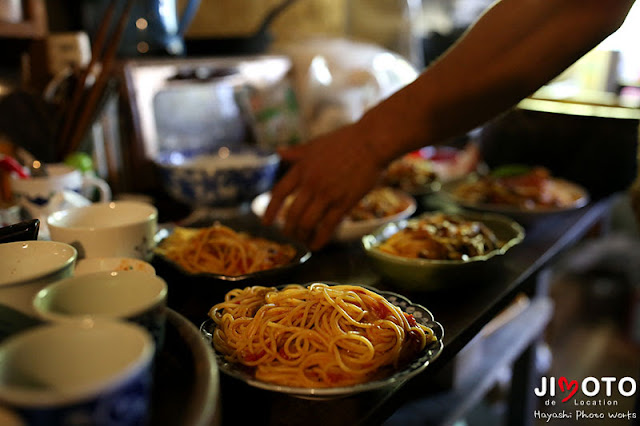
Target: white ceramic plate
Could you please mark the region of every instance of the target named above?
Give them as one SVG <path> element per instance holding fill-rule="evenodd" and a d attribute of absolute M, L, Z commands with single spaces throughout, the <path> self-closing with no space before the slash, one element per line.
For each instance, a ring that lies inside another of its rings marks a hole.
<path fill-rule="evenodd" d="M 394 374 L 381 379 L 346 387 L 322 388 L 308 388 L 285 386 L 256 380 L 251 370 L 239 364 L 228 362 L 223 355 L 214 350 L 219 369 L 226 374 L 257 388 L 278 392 L 305 399 L 330 399 L 343 397 L 388 386 L 392 384 L 407 380 L 421 372 L 440 355 L 444 347 L 443 342 L 444 330 L 441 324 L 434 320 L 432 313 L 422 305 L 415 304 L 403 296 L 391 292 L 379 290 L 371 287 L 362 286 L 383 296 L 393 304 L 400 307 L 403 311 L 412 314 L 416 321 L 431 328 L 438 340 L 427 345 L 416 359 Z M 200 330 L 205 339 L 211 342 L 216 323 L 210 319 L 202 323 Z"/>
<path fill-rule="evenodd" d="M 396 191 L 409 202 L 407 207 L 402 211 L 396 214 L 376 219 L 356 221 L 348 219 L 343 220 L 336 230 L 333 239 L 335 241 L 345 242 L 359 239 L 363 236 L 388 223 L 407 218 L 413 214 L 416 210 L 416 202 L 414 197 L 403 191 L 398 190 Z M 256 216 L 263 217 L 271 198 L 270 193 L 259 194 L 251 203 L 251 209 Z M 281 221 L 277 225 L 282 226 Z"/>
<path fill-rule="evenodd" d="M 551 207 L 527 209 L 515 206 L 485 203 L 474 203 L 463 199 L 455 195 L 455 190 L 459 184 L 477 179 L 477 175 L 470 175 L 467 178 L 446 183 L 442 187 L 440 193 L 445 199 L 462 208 L 472 210 L 499 214 L 507 216 L 515 220 L 522 225 L 529 225 L 541 218 L 553 215 L 571 212 L 586 206 L 590 202 L 590 197 L 588 191 L 579 185 L 562 179 L 555 179 L 569 191 L 575 194 L 575 201 L 572 205 L 565 207 Z"/>

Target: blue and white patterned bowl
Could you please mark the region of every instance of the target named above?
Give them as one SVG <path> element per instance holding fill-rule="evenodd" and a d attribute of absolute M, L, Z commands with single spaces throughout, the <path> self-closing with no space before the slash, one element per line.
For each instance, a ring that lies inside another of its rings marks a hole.
<path fill-rule="evenodd" d="M 192 206 L 234 206 L 250 201 L 257 195 L 270 189 L 274 183 L 280 160 L 277 154 L 253 149 L 231 150 L 225 147 L 213 152 L 191 151 L 172 151 L 159 154 L 154 161 L 160 172 L 162 183 L 165 189 L 171 197 L 179 201 Z"/>

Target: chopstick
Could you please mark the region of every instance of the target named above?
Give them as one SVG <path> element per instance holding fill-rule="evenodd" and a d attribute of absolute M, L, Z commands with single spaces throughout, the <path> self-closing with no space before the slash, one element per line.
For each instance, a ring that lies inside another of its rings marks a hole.
<path fill-rule="evenodd" d="M 58 144 L 61 159 L 78 149 L 79 145 L 86 134 L 89 127 L 97 112 L 112 71 L 118 48 L 128 21 L 131 10 L 135 0 L 126 0 L 125 6 L 117 21 L 117 25 L 111 34 L 112 38 L 108 39 L 108 31 L 114 17 L 118 0 L 112 0 L 109 4 L 97 33 L 92 50 L 92 57 L 87 67 L 82 70 L 78 82 L 75 87 L 70 103 L 63 116 L 62 130 L 59 135 Z M 95 65 L 99 63 L 101 67 L 95 81 L 87 91 L 85 86 L 89 75 L 94 71 Z"/>
<path fill-rule="evenodd" d="M 58 146 L 62 146 L 68 139 L 71 133 L 73 121 L 78 109 L 83 96 L 88 76 L 95 65 L 102 51 L 111 21 L 115 12 L 117 1 L 111 1 L 108 6 L 103 19 L 99 27 L 92 49 L 90 61 L 88 65 L 80 70 L 80 74 L 73 91 L 68 107 L 63 111 L 62 124 L 61 130 L 58 137 Z"/>

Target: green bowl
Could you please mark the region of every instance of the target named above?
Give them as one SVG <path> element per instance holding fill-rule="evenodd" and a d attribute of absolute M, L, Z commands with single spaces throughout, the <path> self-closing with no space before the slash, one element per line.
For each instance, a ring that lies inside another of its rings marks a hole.
<path fill-rule="evenodd" d="M 363 237 L 361 242 L 373 266 L 378 273 L 398 287 L 413 291 L 422 291 L 439 290 L 457 287 L 464 284 L 474 285 L 480 276 L 494 270 L 495 266 L 501 262 L 503 256 L 509 249 L 522 242 L 525 236 L 524 228 L 513 220 L 505 216 L 491 213 L 461 212 L 454 215 L 463 219 L 482 222 L 496 234 L 497 238 L 505 242 L 502 247 L 481 256 L 472 257 L 466 260 L 440 260 L 407 258 L 386 253 L 379 250 L 378 246 L 392 235 L 403 229 L 409 224 L 418 221 L 420 217 L 390 223 Z"/>

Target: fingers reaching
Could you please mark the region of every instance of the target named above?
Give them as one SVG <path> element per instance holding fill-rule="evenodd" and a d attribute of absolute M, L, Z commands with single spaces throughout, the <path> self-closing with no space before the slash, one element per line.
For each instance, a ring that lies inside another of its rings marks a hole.
<path fill-rule="evenodd" d="M 308 244 L 311 250 L 318 250 L 328 243 L 332 237 L 336 229 L 342 220 L 346 212 L 341 208 L 336 206 L 335 208 L 329 210 L 320 221 L 316 223 L 315 232 L 312 234 L 312 238 Z"/>
<path fill-rule="evenodd" d="M 305 211 L 298 219 L 295 231 L 295 237 L 309 245 L 312 241 L 314 237 L 318 223 L 326 216 L 327 212 L 331 209 L 332 205 L 329 200 L 321 195 L 317 195 L 312 197 L 312 203 L 308 205 Z"/>
<path fill-rule="evenodd" d="M 284 233 L 309 245 L 313 249 L 319 249 L 330 240 L 336 228 L 346 214 L 376 183 L 384 166 L 376 157 L 365 141 L 356 137 L 358 133 L 351 127 L 347 126 L 341 129 L 303 144 L 278 150 L 282 161 L 289 164 L 289 168 L 282 179 L 275 185 L 271 193 L 271 200 L 264 214 L 263 223 L 270 225 L 280 216 L 284 219 Z M 279 216 L 285 204 L 287 211 L 285 215 Z M 294 197 L 290 204 L 287 200 L 290 195 Z"/>
<path fill-rule="evenodd" d="M 299 222 L 304 216 L 305 212 L 312 200 L 312 195 L 307 191 L 304 190 L 297 192 L 295 198 L 287 210 L 284 231 L 285 234 L 295 237 L 297 237 L 296 233 L 299 231 Z"/>
<path fill-rule="evenodd" d="M 274 221 L 278 213 L 282 207 L 286 199 L 298 185 L 299 173 L 298 168 L 293 167 L 293 168 L 289 170 L 281 180 L 276 184 L 271 192 L 271 199 L 263 217 L 263 223 L 270 226 Z"/>

